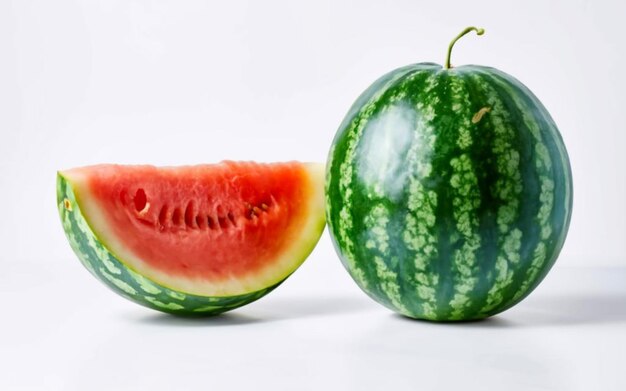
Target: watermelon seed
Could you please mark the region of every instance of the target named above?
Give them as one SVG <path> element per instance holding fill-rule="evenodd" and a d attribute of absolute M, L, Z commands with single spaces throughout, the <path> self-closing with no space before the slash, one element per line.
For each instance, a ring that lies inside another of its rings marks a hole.
<path fill-rule="evenodd" d="M 172 218 L 172 223 L 176 226 L 181 225 L 183 221 L 183 218 L 181 210 L 178 208 L 176 208 L 173 213 Z"/>
<path fill-rule="evenodd" d="M 137 212 L 142 212 L 146 208 L 147 202 L 147 197 L 145 192 L 143 188 L 138 188 L 136 192 L 133 200 L 135 208 Z"/>
<path fill-rule="evenodd" d="M 164 229 L 167 219 L 167 215 L 168 209 L 167 205 L 164 205 L 161 209 L 159 214 L 158 221 L 162 229 L 163 227 Z"/>
<path fill-rule="evenodd" d="M 263 203 L 262 202 L 260 206 L 263 211 L 267 211 L 269 207 L 268 206 L 267 204 Z"/>
<path fill-rule="evenodd" d="M 234 216 L 232 212 L 228 212 L 227 216 L 230 221 L 235 228 L 237 226 Z"/>
<path fill-rule="evenodd" d="M 69 199 L 65 198 L 63 202 L 64 208 L 69 211 L 72 211 L 72 208 L 71 203 Z"/>
<path fill-rule="evenodd" d="M 209 229 L 213 229 L 215 228 L 215 224 L 213 219 L 209 216 L 207 216 L 207 224 L 209 228 Z"/>
<path fill-rule="evenodd" d="M 203 219 L 201 215 L 197 215 L 195 218 L 197 228 L 203 229 L 206 228 L 206 221 L 207 220 Z"/>
<path fill-rule="evenodd" d="M 218 215 L 218 219 L 219 227 L 223 229 L 227 228 L 227 225 L 226 218 L 219 216 Z"/>
<path fill-rule="evenodd" d="M 193 214 L 194 216 L 193 206 L 193 201 L 189 201 L 189 202 L 185 210 L 184 218 L 185 222 L 186 225 L 191 228 L 194 228 L 194 221 Z"/>

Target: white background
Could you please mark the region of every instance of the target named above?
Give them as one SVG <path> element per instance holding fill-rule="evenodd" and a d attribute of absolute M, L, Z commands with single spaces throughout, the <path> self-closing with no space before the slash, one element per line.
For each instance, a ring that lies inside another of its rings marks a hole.
<path fill-rule="evenodd" d="M 0 302 L 4 315 L 0 325 L 0 389 L 139 389 L 141 384 L 178 390 L 229 384 L 319 389 L 323 385 L 349 388 L 481 386 L 486 384 L 535 389 L 625 389 L 626 309 L 626 130 L 624 125 L 626 44 L 622 38 L 626 3 L 618 1 L 311 1 L 29 1 L 0 0 L 0 240 Z M 280 161 L 285 160 L 324 161 L 335 130 L 351 103 L 375 78 L 399 66 L 422 61 L 443 62 L 448 41 L 470 23 L 487 29 L 483 37 L 467 36 L 454 47 L 453 64 L 474 63 L 496 67 L 519 78 L 538 95 L 559 125 L 570 155 L 574 176 L 574 211 L 569 236 L 557 265 L 541 287 L 524 303 L 491 321 L 466 325 L 436 325 L 397 318 L 362 295 L 339 264 L 326 233 L 308 261 L 285 285 L 263 300 L 224 317 L 194 323 L 162 316 L 116 297 L 84 271 L 70 250 L 58 221 L 55 204 L 55 170 L 101 162 L 173 165 L 236 160 Z"/>

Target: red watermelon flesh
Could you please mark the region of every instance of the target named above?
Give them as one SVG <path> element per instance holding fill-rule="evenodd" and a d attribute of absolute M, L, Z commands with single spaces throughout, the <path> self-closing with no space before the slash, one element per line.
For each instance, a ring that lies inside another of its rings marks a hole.
<path fill-rule="evenodd" d="M 164 286 L 187 293 L 210 296 L 225 296 L 245 293 L 265 288 L 279 282 L 296 269 L 317 241 L 324 225 L 323 165 L 297 162 L 265 164 L 229 161 L 211 165 L 172 167 L 101 165 L 73 169 L 60 173 L 73 185 L 77 200 L 88 224 L 107 249 L 130 268 Z"/>

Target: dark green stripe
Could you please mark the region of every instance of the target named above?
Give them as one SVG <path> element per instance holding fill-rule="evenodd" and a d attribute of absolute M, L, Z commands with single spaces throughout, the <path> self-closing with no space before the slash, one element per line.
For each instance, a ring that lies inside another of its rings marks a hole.
<path fill-rule="evenodd" d="M 503 85 L 515 87 L 514 93 L 516 97 L 523 102 L 523 106 L 518 108 L 516 112 L 520 117 L 522 112 L 529 114 L 539 126 L 543 143 L 546 147 L 551 158 L 551 168 L 544 173 L 555 183 L 553 207 L 551 214 L 550 224 L 552 232 L 549 238 L 543 241 L 547 247 L 546 259 L 538 275 L 528 287 L 525 293 L 514 302 L 502 307 L 502 311 L 520 301 L 540 283 L 553 265 L 565 239 L 564 235 L 559 237 L 560 233 L 566 234 L 571 216 L 571 200 L 566 203 L 565 196 L 566 192 L 571 193 L 571 170 L 568 157 L 559 132 L 554 122 L 547 111 L 530 90 L 514 78 L 499 71 L 493 70 L 493 77 L 500 89 Z M 536 244 L 541 242 L 539 229 L 537 227 Z M 566 155 L 562 157 L 562 151 Z M 520 285 L 525 281 L 521 280 Z M 538 194 L 536 198 L 538 204 Z M 533 158 L 535 153 L 533 149 Z"/>
<path fill-rule="evenodd" d="M 526 271 L 530 264 L 533 252 L 540 240 L 539 233 L 539 228 L 536 221 L 536 217 L 540 206 L 539 199 L 540 190 L 539 175 L 535 166 L 534 139 L 524 122 L 521 110 L 514 101 L 509 90 L 503 89 L 493 78 L 491 73 L 481 72 L 483 80 L 497 92 L 510 117 L 509 126 L 517 127 L 516 149 L 520 154 L 520 168 L 523 185 L 523 189 L 520 199 L 519 215 L 514 226 L 522 231 L 523 238 L 520 252 L 521 260 L 515 269 L 513 281 L 503 293 L 505 297 L 511 297 L 520 287 L 526 278 Z M 508 304 L 508 300 L 504 300 L 499 306 L 495 307 L 495 311 Z"/>

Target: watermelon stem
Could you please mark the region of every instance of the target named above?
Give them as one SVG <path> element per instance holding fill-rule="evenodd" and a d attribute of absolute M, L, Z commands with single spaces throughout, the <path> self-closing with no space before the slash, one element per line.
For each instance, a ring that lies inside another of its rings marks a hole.
<path fill-rule="evenodd" d="M 477 35 L 483 35 L 484 33 L 485 32 L 483 28 L 479 28 L 471 26 L 466 28 L 463 31 L 453 39 L 449 45 L 445 64 L 445 69 L 449 69 L 452 68 L 451 61 L 450 63 L 452 49 L 455 44 L 459 39 L 467 34 L 472 31 L 475 31 Z"/>

